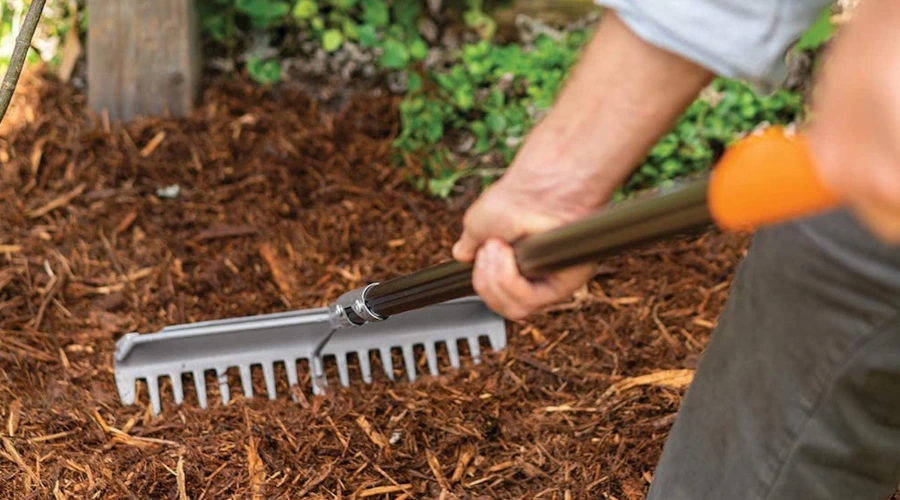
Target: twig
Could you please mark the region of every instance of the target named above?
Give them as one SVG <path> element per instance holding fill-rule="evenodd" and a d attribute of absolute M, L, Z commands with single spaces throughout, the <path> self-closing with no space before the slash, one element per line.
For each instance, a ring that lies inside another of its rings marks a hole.
<path fill-rule="evenodd" d="M 202 242 L 222 238 L 236 237 L 254 234 L 259 230 L 255 227 L 243 225 L 241 226 L 237 226 L 214 228 L 204 230 L 198 233 L 191 239 L 196 242 Z"/>
<path fill-rule="evenodd" d="M 359 498 L 365 498 L 393 493 L 399 493 L 412 488 L 411 482 L 397 486 L 385 486 L 370 488 L 359 492 L 357 496 Z"/>
<path fill-rule="evenodd" d="M 189 497 L 187 496 L 186 489 L 184 467 L 184 456 L 180 454 L 176 467 L 176 479 L 179 495 L 179 500 L 189 500 Z"/>
<path fill-rule="evenodd" d="M 46 0 L 34 0 L 29 7 L 14 47 L 6 73 L 0 86 L 0 122 L 2 122 L 17 85 L 29 49 Z"/>
<path fill-rule="evenodd" d="M 318 475 L 308 480 L 304 485 L 301 490 L 296 496 L 296 498 L 301 498 L 306 495 L 322 482 L 329 477 L 333 469 L 333 464 L 330 463 L 325 465 Z"/>
<path fill-rule="evenodd" d="M 445 475 L 442 470 L 442 467 L 437 457 L 430 449 L 426 449 L 426 459 L 429 466 L 436 479 L 438 484 L 443 491 L 446 491 L 450 489 L 450 485 Z"/>
<path fill-rule="evenodd" d="M 40 478 L 36 474 L 33 469 L 32 469 L 27 465 L 13 445 L 11 441 L 5 437 L 0 438 L 7 453 L 14 463 L 18 465 L 35 483 L 41 484 Z"/>
<path fill-rule="evenodd" d="M 82 183 L 71 191 L 64 194 L 58 197 L 44 205 L 36 209 L 30 211 L 25 215 L 30 219 L 39 218 L 49 213 L 58 208 L 68 205 L 70 202 L 83 193 L 86 188 L 86 184 Z"/>
<path fill-rule="evenodd" d="M 270 271 L 272 279 L 282 294 L 286 297 L 292 293 L 293 288 L 289 283 L 287 277 L 278 262 L 277 257 L 277 253 L 273 246 L 267 242 L 263 242 L 258 245 L 258 252 L 267 265 Z"/>

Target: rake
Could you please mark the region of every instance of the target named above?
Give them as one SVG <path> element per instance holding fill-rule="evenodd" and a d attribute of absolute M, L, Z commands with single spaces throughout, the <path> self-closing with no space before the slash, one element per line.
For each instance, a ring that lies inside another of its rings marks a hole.
<path fill-rule="evenodd" d="M 276 363 L 284 363 L 290 387 L 298 386 L 298 361 L 308 363 L 313 394 L 320 394 L 329 383 L 324 360 L 334 358 L 340 385 L 350 385 L 350 356 L 357 357 L 360 376 L 366 384 L 372 381 L 370 357 L 378 356 L 387 378 L 394 381 L 395 375 L 392 351 L 399 348 L 408 380 L 416 379 L 416 349 L 423 349 L 429 374 L 439 374 L 438 350 L 443 346 L 452 369 L 460 368 L 461 344 L 476 365 L 481 359 L 482 339 L 495 351 L 506 347 L 506 320 L 491 311 L 473 292 L 470 265 L 451 261 L 407 275 L 347 292 L 329 307 L 171 326 L 151 334 L 128 333 L 118 340 L 114 356 L 115 376 L 119 396 L 124 404 L 136 403 L 136 382 L 145 382 L 154 413 L 159 413 L 162 406 L 160 384 L 169 378 L 176 405 L 184 401 L 183 375 L 191 375 L 200 407 L 208 404 L 206 374 L 212 371 L 223 405 L 231 399 L 228 370 L 237 368 L 244 397 L 253 395 L 252 366 L 261 367 L 268 397 L 276 399 Z M 692 178 L 645 196 L 623 202 L 556 230 L 524 238 L 513 245 L 521 273 L 535 280 L 548 273 L 579 264 L 590 263 L 617 252 L 658 239 L 703 231 L 713 225 L 724 231 L 748 231 L 758 227 L 824 211 L 839 205 L 835 196 L 818 182 L 803 137 L 781 128 L 772 128 L 745 137 L 730 147 L 709 175 Z"/>

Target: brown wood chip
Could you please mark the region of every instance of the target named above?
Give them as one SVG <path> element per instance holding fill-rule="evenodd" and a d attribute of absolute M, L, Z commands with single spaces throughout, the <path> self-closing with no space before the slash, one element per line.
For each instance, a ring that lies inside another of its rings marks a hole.
<path fill-rule="evenodd" d="M 86 190 L 86 184 L 81 184 L 69 192 L 68 192 L 52 200 L 46 204 L 36 209 L 32 210 L 27 213 L 27 217 L 32 219 L 41 217 L 56 209 L 64 207 Z"/>

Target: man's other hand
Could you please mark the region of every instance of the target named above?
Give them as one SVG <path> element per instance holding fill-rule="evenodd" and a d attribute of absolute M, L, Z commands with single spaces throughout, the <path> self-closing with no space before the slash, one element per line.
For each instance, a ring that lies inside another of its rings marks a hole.
<path fill-rule="evenodd" d="M 900 242 L 900 3 L 895 0 L 868 0 L 859 6 L 852 20 L 835 40 L 833 51 L 828 57 L 813 102 L 813 122 L 809 132 L 809 138 L 822 181 L 843 199 L 876 235 L 889 242 Z"/>

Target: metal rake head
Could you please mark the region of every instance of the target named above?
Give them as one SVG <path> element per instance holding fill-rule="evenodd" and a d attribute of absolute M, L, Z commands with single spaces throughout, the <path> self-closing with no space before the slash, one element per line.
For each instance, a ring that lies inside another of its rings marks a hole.
<path fill-rule="evenodd" d="M 479 298 L 473 297 L 448 302 L 396 315 L 385 321 L 337 331 L 317 356 L 314 351 L 330 332 L 328 309 L 324 308 L 203 322 L 167 327 L 154 334 L 129 333 L 118 341 L 114 361 L 117 390 L 124 404 L 136 403 L 136 385 L 139 380 L 146 384 L 153 411 L 158 414 L 162 406 L 160 385 L 166 378 L 170 380 L 175 403 L 180 405 L 184 400 L 183 375 L 190 374 L 193 380 L 199 405 L 206 409 L 208 401 L 206 374 L 212 371 L 223 405 L 231 399 L 228 370 L 237 368 L 243 395 L 253 396 L 252 366 L 261 366 L 267 394 L 272 400 L 277 397 L 275 364 L 284 363 L 289 386 L 294 387 L 299 385 L 298 362 L 308 362 L 313 393 L 321 393 L 327 382 L 325 361 L 333 358 L 339 381 L 344 387 L 351 384 L 349 355 L 356 355 L 360 376 L 366 384 L 372 381 L 370 354 L 378 355 L 388 380 L 395 380 L 392 351 L 399 348 L 409 381 L 416 379 L 415 348 L 422 346 L 431 375 L 439 374 L 438 347 L 444 345 L 450 366 L 460 368 L 459 340 L 466 345 L 473 363 L 480 363 L 482 338 L 486 338 L 492 350 L 500 350 L 506 347 L 506 324 L 503 318 L 490 311 Z"/>

